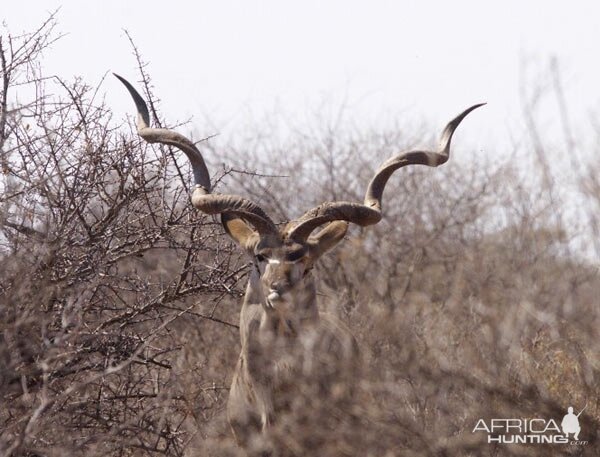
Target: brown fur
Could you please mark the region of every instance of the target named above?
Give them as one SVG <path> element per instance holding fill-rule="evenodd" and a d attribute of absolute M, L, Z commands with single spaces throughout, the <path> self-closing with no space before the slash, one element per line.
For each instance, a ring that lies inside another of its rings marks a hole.
<path fill-rule="evenodd" d="M 249 450 L 257 445 L 253 441 L 259 432 L 267 432 L 272 421 L 276 420 L 278 413 L 290 408 L 290 392 L 301 387 L 293 385 L 298 378 L 304 379 L 307 372 L 319 370 L 322 375 L 325 362 L 329 368 L 339 364 L 344 369 L 351 369 L 358 354 L 358 347 L 354 338 L 345 326 L 331 315 L 318 313 L 315 282 L 310 269 L 320 256 L 336 245 L 344 237 L 348 224 L 344 222 L 331 223 L 315 236 L 304 242 L 292 241 L 275 237 L 256 237 L 253 232 L 244 230 L 232 230 L 231 220 L 225 223 L 228 233 L 255 258 L 240 316 L 240 332 L 242 347 L 233 377 L 227 409 L 230 423 L 238 443 Z M 320 385 L 321 391 L 329 389 L 327 385 Z M 319 376 L 320 383 L 328 377 Z M 234 219 L 236 225 L 240 220 Z"/>

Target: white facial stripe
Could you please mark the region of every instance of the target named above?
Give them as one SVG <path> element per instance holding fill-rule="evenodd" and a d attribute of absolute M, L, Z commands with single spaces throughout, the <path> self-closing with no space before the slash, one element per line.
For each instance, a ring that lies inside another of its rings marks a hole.
<path fill-rule="evenodd" d="M 278 259 L 268 259 L 268 263 L 271 264 L 282 264 L 280 263 L 293 264 L 298 263 L 298 262 L 303 259 L 291 260 L 286 260 L 282 261 Z"/>

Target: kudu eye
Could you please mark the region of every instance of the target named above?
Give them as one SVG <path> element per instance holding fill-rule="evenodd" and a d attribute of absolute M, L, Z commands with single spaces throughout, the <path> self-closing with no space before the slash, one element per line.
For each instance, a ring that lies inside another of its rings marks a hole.
<path fill-rule="evenodd" d="M 265 262 L 267 259 L 265 255 L 261 254 L 257 254 L 256 253 L 255 258 L 259 263 Z"/>
<path fill-rule="evenodd" d="M 303 258 L 305 253 L 304 250 L 298 250 L 290 252 L 286 256 L 286 260 L 291 262 L 295 262 Z"/>

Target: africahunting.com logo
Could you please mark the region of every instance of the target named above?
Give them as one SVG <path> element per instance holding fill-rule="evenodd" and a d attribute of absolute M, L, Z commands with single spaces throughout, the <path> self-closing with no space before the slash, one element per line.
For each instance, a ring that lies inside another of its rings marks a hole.
<path fill-rule="evenodd" d="M 487 443 L 516 444 L 555 444 L 588 445 L 587 441 L 580 439 L 581 426 L 579 421 L 579 417 L 588 405 L 577 414 L 573 414 L 574 409 L 570 406 L 559 425 L 554 419 L 532 418 L 525 419 L 519 418 L 496 418 L 485 420 L 480 418 L 471 433 L 487 432 Z"/>

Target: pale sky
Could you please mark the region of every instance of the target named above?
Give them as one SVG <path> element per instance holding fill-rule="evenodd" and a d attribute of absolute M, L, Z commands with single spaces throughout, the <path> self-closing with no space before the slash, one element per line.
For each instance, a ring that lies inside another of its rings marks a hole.
<path fill-rule="evenodd" d="M 591 131 L 592 119 L 600 117 L 600 1 L 565 1 L 430 1 L 333 1 L 231 0 L 183 2 L 106 0 L 102 1 L 3 1 L 0 16 L 14 33 L 35 28 L 49 12 L 60 6 L 58 31 L 68 34 L 46 53 L 45 71 L 68 77 L 78 75 L 95 84 L 108 71 L 116 71 L 132 81 L 137 81 L 136 64 L 123 29 L 129 30 L 147 63 L 166 118 L 173 121 L 195 115 L 193 122 L 201 122 L 205 115 L 214 117 L 221 135 L 231 134 L 251 117 L 278 109 L 299 123 L 325 101 L 333 105 L 346 102 L 346 115 L 357 122 L 376 127 L 392 119 L 415 119 L 441 128 L 445 122 L 471 104 L 484 101 L 489 105 L 469 117 L 469 142 L 487 151 L 521 134 L 522 117 L 519 99 L 519 83 L 547 83 L 550 58 L 557 57 L 574 130 L 584 135 Z M 107 100 L 119 116 L 131 111 L 131 102 L 117 81 L 110 77 L 105 84 Z M 556 101 L 551 95 L 541 114 L 544 129 L 558 131 Z"/>

